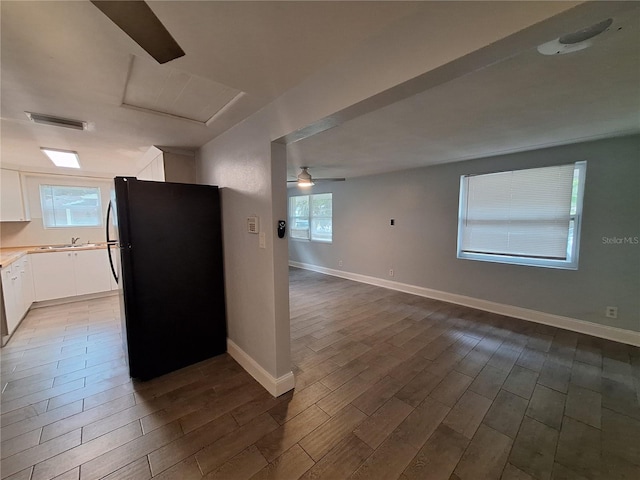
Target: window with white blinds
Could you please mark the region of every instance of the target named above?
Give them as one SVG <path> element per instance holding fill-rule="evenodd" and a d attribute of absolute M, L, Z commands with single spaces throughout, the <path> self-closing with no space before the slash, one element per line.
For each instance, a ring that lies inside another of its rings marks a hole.
<path fill-rule="evenodd" d="M 572 164 L 478 175 L 461 176 L 458 242 L 458 257 L 496 262 L 570 269 L 577 269 L 580 222 L 586 162 Z"/>

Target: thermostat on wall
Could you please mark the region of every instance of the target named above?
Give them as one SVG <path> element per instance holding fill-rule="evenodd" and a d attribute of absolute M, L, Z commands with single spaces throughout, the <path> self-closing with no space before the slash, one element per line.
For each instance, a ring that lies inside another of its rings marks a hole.
<path fill-rule="evenodd" d="M 251 216 L 247 218 L 247 228 L 248 232 L 254 234 L 258 234 L 259 232 L 259 218 L 256 216 Z"/>

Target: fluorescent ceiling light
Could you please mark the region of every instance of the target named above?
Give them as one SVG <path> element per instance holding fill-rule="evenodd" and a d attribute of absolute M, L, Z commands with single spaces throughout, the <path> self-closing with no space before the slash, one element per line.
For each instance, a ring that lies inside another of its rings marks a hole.
<path fill-rule="evenodd" d="M 77 152 L 64 150 L 45 148 L 41 147 L 42 152 L 49 157 L 52 162 L 58 167 L 73 168 L 80 168 L 79 159 Z"/>

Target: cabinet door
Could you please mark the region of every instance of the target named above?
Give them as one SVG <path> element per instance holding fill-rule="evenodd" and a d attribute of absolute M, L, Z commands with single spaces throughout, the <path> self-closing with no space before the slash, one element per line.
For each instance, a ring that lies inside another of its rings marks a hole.
<path fill-rule="evenodd" d="M 16 307 L 17 315 L 16 326 L 20 319 L 21 320 L 27 310 L 24 308 L 23 293 L 23 278 L 22 274 L 24 257 L 12 263 L 12 268 L 13 290 L 14 300 Z"/>
<path fill-rule="evenodd" d="M 35 301 L 41 301 L 76 296 L 76 291 L 74 277 L 74 268 L 72 252 L 62 251 L 64 252 L 51 252 L 32 254 L 32 266 L 35 295 Z"/>
<path fill-rule="evenodd" d="M 76 293 L 79 295 L 102 292 L 111 290 L 111 284 L 109 278 L 109 266 L 106 249 L 97 249 L 95 250 L 86 250 L 73 252 L 74 266 L 76 285 Z"/>
<path fill-rule="evenodd" d="M 19 310 L 15 300 L 15 281 L 14 266 L 13 264 L 6 267 L 2 268 L 2 284 L 5 313 L 5 317 L 7 326 L 7 333 L 11 334 L 17 325 L 20 319 L 19 316 Z"/>
<path fill-rule="evenodd" d="M 24 313 L 28 310 L 35 299 L 32 268 L 31 263 L 31 255 L 28 255 L 22 258 L 22 266 L 21 270 L 22 284 L 22 300 Z"/>
<path fill-rule="evenodd" d="M 25 221 L 29 219 L 25 213 L 25 208 L 20 176 L 17 171 L 1 169 L 0 174 L 0 221 Z"/>

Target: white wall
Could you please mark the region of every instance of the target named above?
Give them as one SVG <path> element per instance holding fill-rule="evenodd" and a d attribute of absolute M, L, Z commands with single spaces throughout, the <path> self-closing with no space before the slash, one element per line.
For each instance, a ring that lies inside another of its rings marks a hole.
<path fill-rule="evenodd" d="M 113 181 L 99 179 L 57 175 L 48 175 L 24 173 L 26 187 L 26 197 L 30 207 L 31 222 L 3 222 L 0 227 L 0 242 L 3 247 L 32 246 L 70 243 L 72 237 L 80 237 L 79 243 L 100 242 L 106 241 L 104 226 L 94 227 L 44 228 L 40 200 L 39 188 L 40 184 L 83 186 L 100 187 L 101 193 L 102 211 L 106 212 L 110 196 L 110 192 L 113 187 Z"/>
<path fill-rule="evenodd" d="M 640 237 L 640 136 L 631 136 L 436 166 L 315 186 L 311 193 L 332 191 L 334 209 L 333 244 L 329 245 L 290 240 L 290 257 L 292 261 L 334 269 L 533 310 L 639 332 L 640 323 L 640 244 L 606 244 L 602 237 Z M 587 168 L 579 267 L 577 271 L 509 265 L 457 259 L 456 251 L 459 180 L 461 175 L 573 162 L 587 159 Z M 618 319 L 605 318 L 605 306 L 618 306 Z M 394 268 L 394 278 L 388 276 L 388 268 Z M 395 219 L 396 226 L 389 225 L 391 217 Z M 300 194 L 294 188 L 289 195 Z"/>

